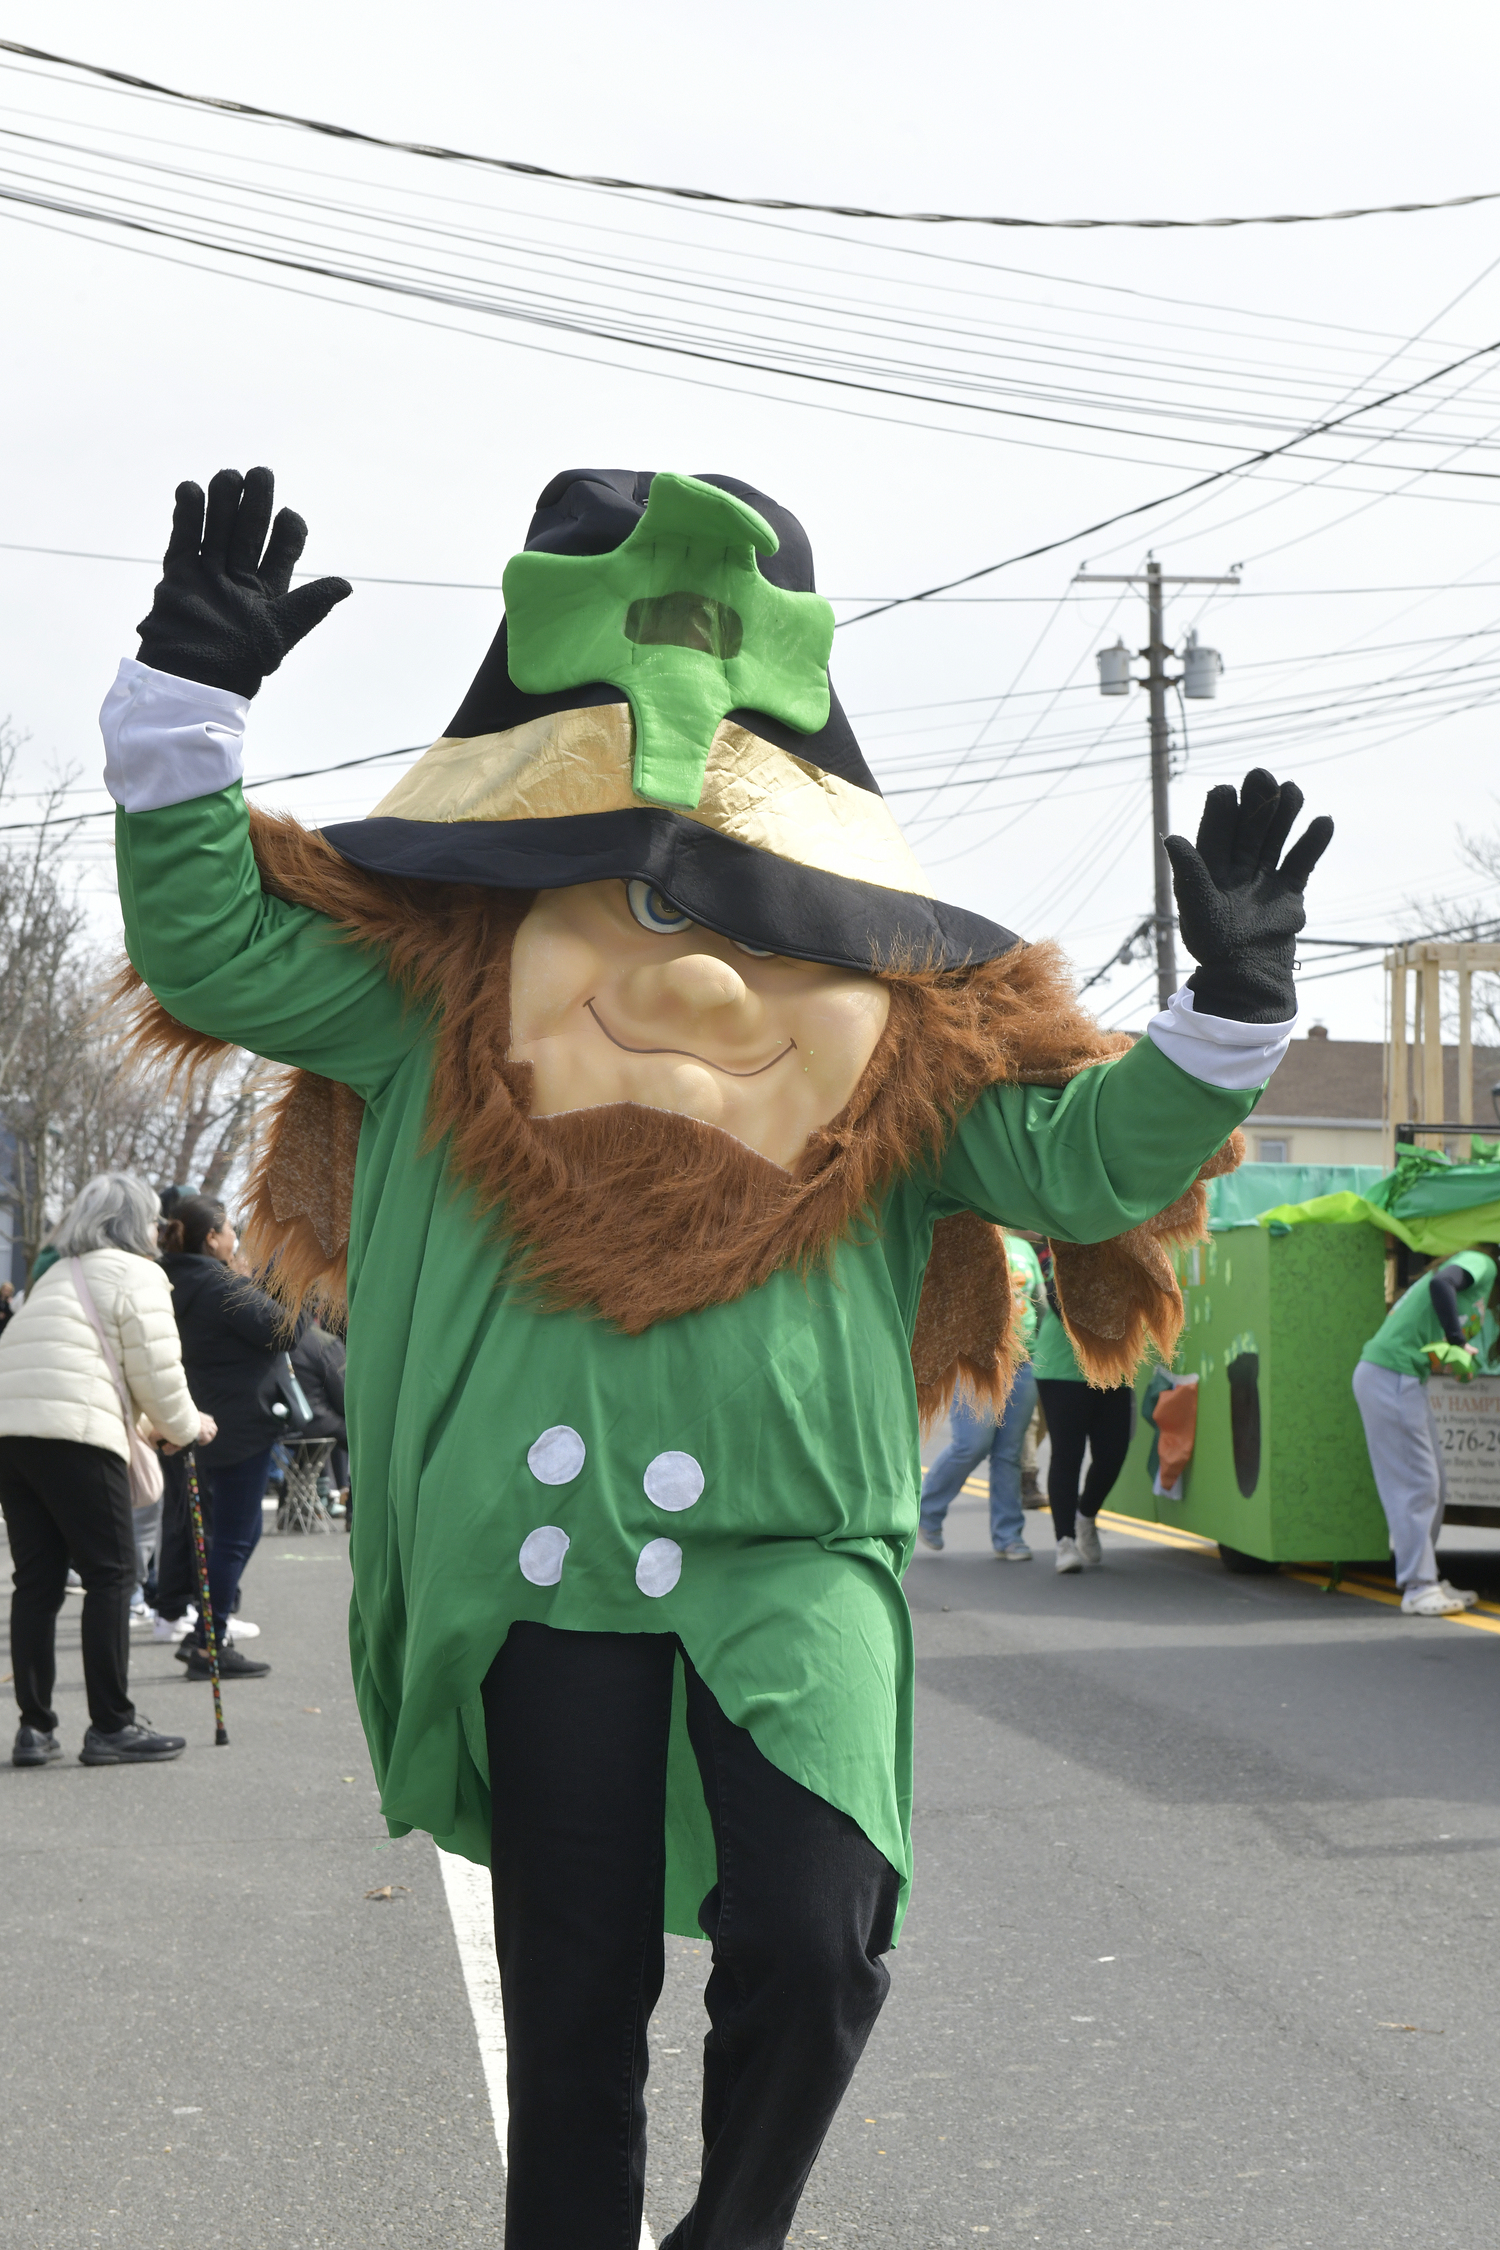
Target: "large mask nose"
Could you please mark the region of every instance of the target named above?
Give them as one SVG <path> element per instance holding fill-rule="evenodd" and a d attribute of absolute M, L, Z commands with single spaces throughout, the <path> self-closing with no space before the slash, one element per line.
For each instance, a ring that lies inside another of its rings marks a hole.
<path fill-rule="evenodd" d="M 720 1020 L 744 1010 L 752 997 L 742 978 L 726 960 L 710 954 L 687 954 L 631 970 L 622 981 L 621 992 L 626 1006 L 639 1021 L 665 1016 L 698 1019 L 718 1015 Z"/>

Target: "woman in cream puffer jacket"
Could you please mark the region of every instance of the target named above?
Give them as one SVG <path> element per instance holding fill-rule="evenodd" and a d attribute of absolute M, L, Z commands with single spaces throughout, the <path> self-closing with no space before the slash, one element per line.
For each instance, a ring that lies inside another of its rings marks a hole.
<path fill-rule="evenodd" d="M 73 1278 L 75 1257 L 136 1416 L 176 1448 L 198 1443 L 214 1434 L 186 1387 L 169 1282 L 155 1259 L 157 1197 L 129 1174 L 106 1174 L 88 1183 L 54 1234 L 57 1262 L 38 1280 L 0 1337 L 0 1499 L 11 1543 L 15 1580 L 11 1617 L 12 1669 L 21 1721 L 12 1762 L 39 1765 L 60 1754 L 52 1696 L 55 1680 L 55 1625 L 71 1561 L 84 1583 L 81 1638 L 90 1721 L 82 1755 L 85 1763 L 144 1762 L 180 1754 L 182 1738 L 157 1735 L 138 1721 L 127 1687 L 129 1605 L 136 1578 L 136 1551 L 128 1479 L 129 1437 L 115 1380 Z"/>

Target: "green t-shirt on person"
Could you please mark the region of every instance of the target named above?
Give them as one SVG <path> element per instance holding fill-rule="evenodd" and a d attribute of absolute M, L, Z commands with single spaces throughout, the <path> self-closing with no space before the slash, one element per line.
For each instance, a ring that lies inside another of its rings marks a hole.
<path fill-rule="evenodd" d="M 1403 1294 L 1375 1336 L 1364 1346 L 1360 1359 L 1426 1381 L 1431 1371 L 1425 1347 L 1447 1342 L 1432 1301 L 1431 1282 L 1436 1274 L 1455 1266 L 1471 1277 L 1468 1286 L 1457 1290 L 1459 1317 L 1467 1340 L 1477 1340 L 1483 1316 L 1483 1305 L 1497 1278 L 1497 1262 L 1479 1250 L 1468 1250 L 1440 1260 Z"/>
<path fill-rule="evenodd" d="M 1013 1291 L 1020 1293 L 1023 1303 L 1021 1334 L 1024 1347 L 1029 1354 L 1032 1350 L 1046 1306 L 1045 1290 L 1039 1260 L 1033 1246 L 1025 1238 L 1007 1232 L 1004 1239 Z"/>
<path fill-rule="evenodd" d="M 1033 1369 L 1038 1382 L 1052 1380 L 1086 1383 L 1088 1379 L 1079 1362 L 1062 1320 L 1049 1306 L 1042 1319 L 1039 1333 L 1031 1353 Z"/>

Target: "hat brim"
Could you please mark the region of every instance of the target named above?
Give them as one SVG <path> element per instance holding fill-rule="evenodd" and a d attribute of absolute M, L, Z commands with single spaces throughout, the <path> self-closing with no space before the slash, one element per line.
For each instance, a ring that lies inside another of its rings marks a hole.
<path fill-rule="evenodd" d="M 978 915 L 933 899 L 800 865 L 727 837 L 667 808 L 634 808 L 516 821 L 430 821 L 383 815 L 329 826 L 321 832 L 332 847 L 357 867 L 402 878 L 526 890 L 554 889 L 607 879 L 644 879 L 661 891 L 680 911 L 727 938 L 789 956 L 869 973 L 956 970 L 998 958 L 1022 942 L 1016 934 Z"/>

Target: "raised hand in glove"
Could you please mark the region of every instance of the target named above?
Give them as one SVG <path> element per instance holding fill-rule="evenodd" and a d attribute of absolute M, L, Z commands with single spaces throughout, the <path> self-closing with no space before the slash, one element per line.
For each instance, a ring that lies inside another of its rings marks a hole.
<path fill-rule="evenodd" d="M 1293 782 L 1279 784 L 1266 769 L 1252 769 L 1239 792 L 1227 784 L 1208 792 L 1195 846 L 1179 835 L 1163 839 L 1171 863 L 1183 944 L 1200 965 L 1187 981 L 1200 1012 L 1249 1023 L 1285 1023 L 1297 1013 L 1293 969 L 1296 936 L 1305 925 L 1304 886 L 1334 832 L 1332 819 L 1315 817 L 1278 867 L 1287 838 L 1303 804 L 1303 793 Z"/>
<path fill-rule="evenodd" d="M 327 577 L 290 589 L 290 578 L 304 548 L 308 529 L 302 518 L 284 507 L 272 520 L 275 481 L 269 468 L 256 467 L 243 477 L 234 470 L 222 470 L 211 479 L 207 500 L 195 482 L 178 486 L 171 535 L 150 613 L 140 624 L 140 662 L 165 672 L 251 698 L 287 653 L 353 590 L 345 579 Z"/>

